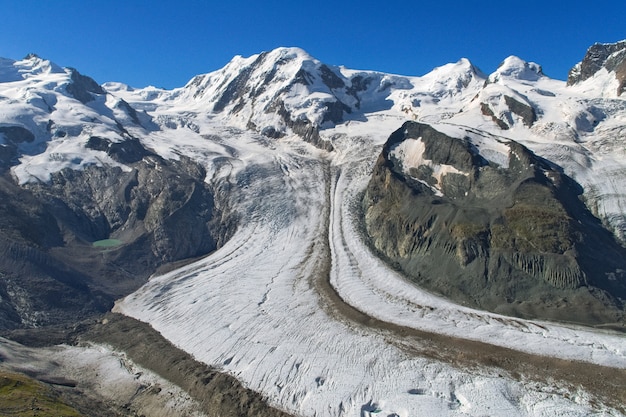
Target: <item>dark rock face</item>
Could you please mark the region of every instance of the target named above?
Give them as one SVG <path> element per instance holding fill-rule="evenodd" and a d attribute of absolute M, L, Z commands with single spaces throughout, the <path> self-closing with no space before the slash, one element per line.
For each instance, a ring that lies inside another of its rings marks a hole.
<path fill-rule="evenodd" d="M 108 139 L 93 136 L 89 138 L 86 147 L 90 149 L 106 152 L 113 159 L 118 162 L 125 164 L 134 163 L 139 161 L 150 154 L 140 143 L 136 138 L 126 138 L 125 140 L 118 142 L 113 142 Z"/>
<path fill-rule="evenodd" d="M 29 143 L 34 141 L 35 137 L 32 132 L 25 128 L 20 126 L 0 126 L 0 173 L 4 172 L 9 166 L 11 166 L 18 156 L 18 145 L 25 142 Z"/>
<path fill-rule="evenodd" d="M 619 86 L 617 91 L 617 95 L 621 95 L 626 89 L 626 41 L 620 41 L 620 42 L 609 44 L 596 43 L 589 48 L 583 60 L 569 71 L 567 85 L 573 85 L 590 78 L 604 67 L 608 72 L 614 72 L 619 82 Z"/>
<path fill-rule="evenodd" d="M 449 137 L 427 125 L 409 122 L 391 136 L 384 147 L 364 196 L 363 205 L 365 226 L 374 247 L 386 258 L 397 265 L 420 285 L 470 306 L 516 316 L 593 324 L 623 323 L 626 294 L 626 251 L 579 200 L 580 186 L 554 166 L 515 142 L 508 143 L 510 154 L 507 168 L 486 160 L 470 140 Z M 408 175 L 394 152 L 395 147 L 405 140 L 420 138 L 424 146 L 423 159 L 454 168 L 438 179 L 433 176 L 433 167 L 426 165 L 412 168 Z M 442 193 L 433 192 L 434 184 Z"/>
<path fill-rule="evenodd" d="M 343 88 L 345 87 L 345 82 L 326 65 L 321 65 L 320 70 L 321 77 L 325 85 L 329 87 L 331 90 Z"/>
<path fill-rule="evenodd" d="M 503 130 L 507 130 L 509 129 L 509 125 L 501 119 L 497 117 L 491 108 L 487 103 L 481 103 L 481 110 L 482 114 L 489 117 Z"/>
<path fill-rule="evenodd" d="M 52 248 L 64 245 L 63 234 L 58 224 L 42 202 L 31 193 L 21 189 L 4 176 L 0 180 L 0 197 L 4 203 L 0 207 L 0 293 L 2 297 L 0 304 L 0 329 L 9 329 L 38 326 L 51 321 L 69 321 L 78 315 L 83 315 L 87 311 L 105 311 L 112 303 L 112 299 L 103 299 L 102 294 L 91 292 L 86 283 L 88 278 L 72 267 L 55 258 L 50 252 Z"/>
<path fill-rule="evenodd" d="M 93 100 L 94 98 L 92 94 L 97 94 L 101 95 L 106 93 L 99 84 L 91 78 L 83 75 L 74 69 L 70 69 L 71 73 L 71 83 L 68 84 L 66 88 L 67 92 L 75 98 L 85 104 Z"/>
<path fill-rule="evenodd" d="M 28 184 L 21 188 L 6 176 L 0 179 L 0 199 L 4 202 L 0 208 L 0 329 L 9 329 L 75 322 L 92 314 L 106 311 L 111 308 L 113 300 L 134 291 L 162 265 L 206 254 L 220 246 L 232 233 L 235 221 L 223 210 L 216 207 L 215 192 L 204 183 L 205 172 L 199 165 L 185 158 L 175 161 L 166 161 L 148 151 L 136 140 L 129 145 L 119 144 L 119 150 L 105 140 L 94 140 L 92 144 L 131 166 L 128 172 L 116 167 L 91 167 L 83 171 L 64 170 L 53 175 L 50 184 Z M 111 247 L 97 247 L 92 243 L 110 238 Z"/>
<path fill-rule="evenodd" d="M 511 111 L 521 117 L 523 122 L 527 127 L 531 127 L 537 119 L 536 113 L 532 107 L 526 104 L 522 103 L 515 99 L 509 96 L 505 95 L 504 98 L 507 105 Z"/>
<path fill-rule="evenodd" d="M 508 95 L 503 95 L 502 97 L 508 109 L 500 118 L 495 113 L 489 104 L 482 102 L 481 105 L 481 113 L 486 116 L 490 117 L 499 128 L 503 130 L 507 130 L 514 125 L 514 114 L 520 117 L 522 122 L 525 126 L 530 127 L 536 122 L 537 116 L 534 108 L 529 104 L 523 103 Z"/>

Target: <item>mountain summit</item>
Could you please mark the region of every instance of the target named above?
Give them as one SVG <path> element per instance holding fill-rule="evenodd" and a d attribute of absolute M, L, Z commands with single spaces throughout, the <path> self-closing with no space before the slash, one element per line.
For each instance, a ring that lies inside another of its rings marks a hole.
<path fill-rule="evenodd" d="M 602 78 L 607 79 L 607 83 L 613 82 L 614 86 L 614 93 L 618 96 L 622 95 L 626 89 L 626 40 L 618 42 L 605 44 L 603 43 L 597 43 L 591 46 L 587 51 L 583 60 L 574 66 L 569 72 L 567 83 L 569 85 L 574 85 L 582 83 L 593 78 Z"/>
<path fill-rule="evenodd" d="M 180 92 L 180 99 L 192 100 L 233 121 L 237 122 L 240 126 L 257 131 L 269 137 L 277 138 L 285 136 L 289 130 L 300 135 L 306 140 L 322 146 L 331 145 L 320 142 L 319 129 L 325 126 L 343 121 L 344 115 L 351 113 L 357 101 L 357 97 L 347 91 L 348 82 L 336 68 L 332 68 L 318 61 L 299 48 L 279 48 L 272 51 L 259 54 L 248 58 L 236 57 L 222 69 L 215 72 L 195 77 Z"/>
<path fill-rule="evenodd" d="M 396 91 L 425 90 L 438 101 L 447 96 L 456 96 L 464 92 L 472 82 L 484 80 L 484 75 L 466 59 L 436 69 L 422 78 L 397 76 L 369 71 L 357 71 L 326 65 L 298 48 L 280 48 L 246 58 L 236 57 L 221 70 L 195 77 L 175 96 L 177 100 L 189 101 L 205 107 L 243 128 L 251 129 L 271 138 L 280 138 L 292 132 L 323 148 L 332 149 L 332 143 L 320 139 L 320 131 L 349 120 L 362 120 L 365 114 L 389 109 L 394 102 L 388 98 Z"/>
<path fill-rule="evenodd" d="M 509 56 L 499 65 L 496 71 L 490 77 L 490 82 L 495 82 L 501 78 L 499 77 L 507 77 L 525 81 L 537 81 L 540 77 L 544 76 L 541 66 L 535 63 L 527 62 L 516 56 Z"/>

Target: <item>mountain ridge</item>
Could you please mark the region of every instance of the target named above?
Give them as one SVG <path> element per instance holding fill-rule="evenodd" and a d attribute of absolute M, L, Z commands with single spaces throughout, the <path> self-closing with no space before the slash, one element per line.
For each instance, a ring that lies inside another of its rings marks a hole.
<path fill-rule="evenodd" d="M 513 56 L 488 75 L 464 58 L 417 78 L 327 65 L 298 49 L 281 48 L 247 58 L 237 57 L 223 69 L 196 77 L 180 89 L 134 88 L 118 83 L 99 84 L 75 70 L 63 69 L 34 56 L 22 61 L 0 60 L 0 257 L 0 330 L 3 335 L 34 344 L 71 341 L 89 325 L 98 332 L 97 342 L 123 342 L 149 366 L 173 375 L 202 398 L 202 388 L 220 380 L 231 387 L 213 397 L 227 407 L 246 403 L 251 388 L 264 402 L 296 415 L 447 415 L 458 412 L 542 415 L 527 403 L 578 415 L 624 407 L 620 387 L 606 391 L 585 376 L 611 367 L 619 385 L 625 360 L 623 332 L 624 272 L 618 271 L 624 250 L 615 239 L 626 237 L 626 157 L 626 100 L 617 94 L 615 75 L 602 66 L 592 77 L 571 85 L 547 77 L 538 65 Z M 190 367 L 182 370 L 170 351 L 124 335 L 138 324 L 101 315 L 115 303 L 114 311 L 141 321 L 194 359 L 236 377 L 242 386 Z M 443 276 L 448 301 L 422 289 Z M 540 367 L 498 365 L 529 356 L 540 358 Z M 394 267 L 393 250 L 408 254 L 403 275 Z M 473 354 L 478 360 L 464 358 L 463 347 L 474 343 Z M 560 372 L 544 374 L 545 363 L 558 363 Z M 368 238 L 378 242 L 379 258 L 367 245 Z M 494 369 L 490 346 L 501 352 Z M 418 286 L 404 280 L 417 272 Z M 584 367 L 584 379 L 570 376 Z"/>
<path fill-rule="evenodd" d="M 545 76 L 539 65 L 513 56 L 507 57 L 492 74 L 485 74 L 466 59 L 438 67 L 421 77 L 408 77 L 328 66 L 298 48 L 279 48 L 246 58 L 236 57 L 222 69 L 192 78 L 184 87 L 170 91 L 151 88 L 137 89 L 114 83 L 101 85 L 72 68 L 64 69 L 33 54 L 20 61 L 2 59 L 0 68 L 1 104 L 5 103 L 4 120 L 0 121 L 0 168 L 28 190 L 40 189 L 41 196 L 48 194 L 44 189 L 64 177 L 81 182 L 80 177 L 98 177 L 101 170 L 130 178 L 153 164 L 192 170 L 195 181 L 204 181 L 222 169 L 221 163 L 207 170 L 191 168 L 197 162 L 167 163 L 168 159 L 180 160 L 187 152 L 168 139 L 163 141 L 163 135 L 213 138 L 212 132 L 202 132 L 201 123 L 206 116 L 219 123 L 255 133 L 272 140 L 297 136 L 328 152 L 341 145 L 332 132 L 354 124 L 369 124 L 382 113 L 392 121 L 416 120 L 435 126 L 471 126 L 492 135 L 528 143 L 546 137 L 540 145 L 545 157 L 560 165 L 572 176 L 585 174 L 587 183 L 582 183 L 588 205 L 623 241 L 626 235 L 626 220 L 618 208 L 626 198 L 615 183 L 601 184 L 589 176 L 595 165 L 604 169 L 605 163 L 593 165 L 587 155 L 594 145 L 593 137 L 605 126 L 609 135 L 626 107 L 619 98 L 601 98 L 584 92 L 593 77 L 564 85 Z M 104 216 L 104 233 L 86 233 L 105 240 L 123 223 L 119 213 Z M 236 156 L 223 141 L 205 142 L 213 152 L 226 152 L 228 162 Z M 596 63 L 601 73 L 606 58 L 618 54 L 623 42 L 609 48 Z M 86 216 L 101 222 L 103 209 L 86 208 Z M 123 204 L 132 204 L 126 210 L 144 210 L 127 195 Z M 507 158 L 493 147 L 487 151 L 501 163 Z M 169 262 L 198 252 L 192 251 L 163 258 Z M 553 159 L 562 157 L 564 142 L 572 159 Z M 85 174 L 67 176 L 68 170 L 82 170 Z M 577 158 L 586 158 L 587 167 L 580 168 Z M 97 202 L 94 206 L 107 207 L 109 203 Z M 70 186 L 87 189 L 78 183 Z"/>

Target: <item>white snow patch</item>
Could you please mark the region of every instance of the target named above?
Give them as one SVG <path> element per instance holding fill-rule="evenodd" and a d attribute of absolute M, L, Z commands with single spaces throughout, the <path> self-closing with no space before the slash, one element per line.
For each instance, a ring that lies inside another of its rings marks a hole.
<path fill-rule="evenodd" d="M 470 174 L 459 170 L 453 166 L 444 164 L 438 164 L 430 160 L 424 158 L 425 148 L 425 144 L 421 137 L 416 139 L 408 138 L 398 144 L 390 150 L 390 155 L 396 158 L 402 162 L 402 168 L 404 173 L 409 176 L 412 176 L 412 170 L 422 166 L 426 166 L 432 169 L 432 176 L 437 182 L 431 187 L 434 188 L 441 194 L 442 192 L 441 185 L 443 181 L 443 177 L 448 174 L 458 174 L 468 176 Z"/>

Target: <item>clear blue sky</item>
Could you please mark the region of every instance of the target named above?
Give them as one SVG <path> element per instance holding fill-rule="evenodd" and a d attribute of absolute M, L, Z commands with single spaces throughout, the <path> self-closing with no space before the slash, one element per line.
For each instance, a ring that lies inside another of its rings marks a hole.
<path fill-rule="evenodd" d="M 524 0 L 499 2 L 471 1 L 367 1 L 339 0 L 275 1 L 223 0 L 219 1 L 65 0 L 0 0 L 0 57 L 19 59 L 32 52 L 63 66 L 72 66 L 99 82 L 120 81 L 138 87 L 149 85 L 170 88 L 183 86 L 192 76 L 221 68 L 235 55 L 248 56 L 280 46 L 299 46 L 324 63 L 358 69 L 368 69 L 405 75 L 423 75 L 435 67 L 466 57 L 486 73 L 492 72 L 505 57 L 515 55 L 542 65 L 545 73 L 553 78 L 566 79 L 569 68 L 582 59 L 588 47 L 595 42 L 614 42 L 626 38 L 626 5 L 623 1 L 544 1 Z"/>

